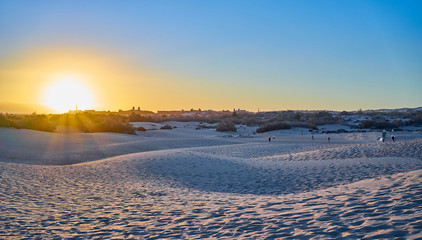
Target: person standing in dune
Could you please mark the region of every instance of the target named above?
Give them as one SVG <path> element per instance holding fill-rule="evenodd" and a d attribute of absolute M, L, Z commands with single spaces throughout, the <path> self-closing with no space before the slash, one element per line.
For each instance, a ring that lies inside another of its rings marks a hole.
<path fill-rule="evenodd" d="M 387 134 L 385 130 L 383 130 L 382 135 L 382 142 L 385 142 L 386 134 Z"/>

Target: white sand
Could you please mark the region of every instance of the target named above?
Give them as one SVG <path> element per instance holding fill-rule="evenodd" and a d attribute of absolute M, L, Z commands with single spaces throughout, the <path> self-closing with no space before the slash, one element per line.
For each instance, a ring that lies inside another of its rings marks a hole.
<path fill-rule="evenodd" d="M 422 237 L 422 133 L 396 133 L 398 142 L 376 142 L 377 133 L 357 133 L 316 135 L 313 141 L 308 134 L 294 134 L 290 131 L 277 131 L 269 133 L 276 138 L 268 143 L 268 133 L 253 135 L 246 128 L 236 133 L 218 133 L 211 129 L 195 130 L 197 123 L 180 123 L 176 129 L 141 132 L 136 136 L 107 133 L 81 134 L 62 134 L 0 128 L 0 239 L 42 238 L 47 239 L 71 238 L 82 239 L 98 238 L 159 239 L 165 238 L 272 239 L 276 238 L 299 239 L 357 239 L 368 238 L 377 239 L 396 238 L 417 239 Z M 329 135 L 332 142 L 326 143 Z"/>

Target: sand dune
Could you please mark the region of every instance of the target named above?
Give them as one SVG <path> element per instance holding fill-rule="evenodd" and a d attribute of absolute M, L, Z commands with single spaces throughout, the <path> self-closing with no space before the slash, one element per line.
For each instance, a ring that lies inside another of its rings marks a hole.
<path fill-rule="evenodd" d="M 73 148 L 62 150 L 37 147 L 59 136 L 31 131 L 19 132 L 0 129 L 2 145 L 0 163 L 0 238 L 10 239 L 33 238 L 76 238 L 181 239 L 215 238 L 224 239 L 273 239 L 277 238 L 296 239 L 356 239 L 369 238 L 374 239 L 397 238 L 415 239 L 422 238 L 422 153 L 422 138 L 410 133 L 401 135 L 401 141 L 394 143 L 370 142 L 371 133 L 362 142 L 357 142 L 362 135 L 355 137 L 351 134 L 332 135 L 334 140 L 329 145 L 324 141 L 313 141 L 306 136 L 293 136 L 275 132 L 276 138 L 271 143 L 267 143 L 265 135 L 258 135 L 251 138 L 224 137 L 213 132 L 198 132 L 189 128 L 169 131 L 157 130 L 155 137 L 110 134 L 76 135 L 60 135 L 58 145 L 69 143 Z M 5 143 L 5 137 L 16 140 Z M 172 134 L 172 138 L 165 138 L 166 134 Z"/>

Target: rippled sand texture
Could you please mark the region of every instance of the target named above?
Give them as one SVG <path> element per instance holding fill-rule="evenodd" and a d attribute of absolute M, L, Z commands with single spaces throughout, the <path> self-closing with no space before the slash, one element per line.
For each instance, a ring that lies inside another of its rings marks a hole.
<path fill-rule="evenodd" d="M 370 134 L 361 141 L 352 134 L 333 135 L 331 143 L 309 140 L 308 136 L 291 137 L 280 134 L 269 144 L 264 135 L 250 138 L 226 138 L 211 132 L 204 139 L 182 129 L 170 133 L 173 137 L 157 136 L 123 136 L 115 134 L 81 135 L 52 135 L 56 138 L 81 138 L 77 140 L 67 139 L 68 144 L 73 144 L 71 150 L 37 151 L 37 144 L 52 136 L 47 133 L 13 130 L 0 130 L 1 141 L 14 139 L 15 143 L 4 143 L 0 150 L 0 239 L 38 238 L 47 239 L 73 238 L 88 239 L 96 238 L 143 239 L 181 238 L 192 239 L 212 238 L 225 239 L 272 239 L 276 238 L 297 239 L 361 239 L 365 238 L 380 239 L 392 238 L 415 239 L 422 238 L 422 136 L 403 133 L 399 142 L 380 143 L 373 141 Z M 18 134 L 32 135 L 24 141 Z M 88 136 L 96 138 L 96 143 L 87 141 Z"/>

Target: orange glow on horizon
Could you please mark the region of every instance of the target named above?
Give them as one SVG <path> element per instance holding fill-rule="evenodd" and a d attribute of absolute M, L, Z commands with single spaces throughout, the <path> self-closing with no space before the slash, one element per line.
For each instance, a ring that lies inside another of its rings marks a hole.
<path fill-rule="evenodd" d="M 60 113 L 66 112 L 73 109 L 74 110 L 77 105 L 78 110 L 85 110 L 90 109 L 94 107 L 94 97 L 92 93 L 88 87 L 81 81 L 81 77 L 76 76 L 72 75 L 61 75 L 53 77 L 53 83 L 48 86 L 45 90 L 44 95 L 43 104 L 51 108 Z"/>
<path fill-rule="evenodd" d="M 271 85 L 257 84 L 253 81 L 236 82 L 228 77 L 221 79 L 211 76 L 196 76 L 185 73 L 166 71 L 131 61 L 112 54 L 84 49 L 54 48 L 24 51 L 22 55 L 0 59 L 0 79 L 4 80 L 0 89 L 0 102 L 9 102 L 45 105 L 59 112 L 66 112 L 77 107 L 82 110 L 88 109 L 117 111 L 139 106 L 143 110 L 167 110 L 196 109 L 229 110 L 237 108 L 253 111 L 292 109 L 321 109 L 326 108 L 346 110 L 353 110 L 344 106 L 341 101 L 324 101 L 318 92 L 301 91 L 297 93 L 288 88 L 278 86 L 276 82 Z M 67 78 L 66 82 L 73 82 L 80 86 L 62 84 L 54 85 Z M 74 95 L 63 89 L 70 90 Z M 362 99 L 362 105 L 366 99 Z"/>

